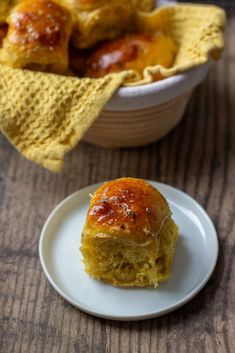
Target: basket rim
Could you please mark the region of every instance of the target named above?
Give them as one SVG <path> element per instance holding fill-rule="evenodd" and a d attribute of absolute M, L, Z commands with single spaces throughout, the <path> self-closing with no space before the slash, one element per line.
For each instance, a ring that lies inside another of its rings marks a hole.
<path fill-rule="evenodd" d="M 106 111 L 132 111 L 132 110 L 148 108 L 155 106 L 168 101 L 186 93 L 193 89 L 196 86 L 203 81 L 208 71 L 211 64 L 210 62 L 206 62 L 206 63 L 184 72 L 167 78 L 163 80 L 139 86 L 122 87 L 117 90 L 111 99 L 106 105 L 104 109 Z"/>

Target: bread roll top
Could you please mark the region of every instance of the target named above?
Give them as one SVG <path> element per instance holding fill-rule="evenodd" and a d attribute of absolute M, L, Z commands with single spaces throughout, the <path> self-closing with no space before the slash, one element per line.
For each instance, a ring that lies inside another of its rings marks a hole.
<path fill-rule="evenodd" d="M 121 238 L 125 238 L 141 244 L 154 240 L 160 232 L 165 222 L 171 213 L 167 202 L 161 193 L 148 183 L 143 180 L 134 178 L 121 178 L 104 184 L 95 192 L 91 200 L 83 233 L 85 237 L 104 236 L 111 236 Z"/>
<path fill-rule="evenodd" d="M 22 50 L 40 49 L 44 47 L 48 48 L 52 51 L 58 47 L 62 47 L 65 40 L 67 44 L 67 36 L 71 34 L 71 14 L 67 9 L 55 1 L 45 0 L 38 0 L 34 2 L 27 0 L 15 7 L 12 11 L 8 21 L 10 26 L 9 29 L 8 40 L 13 44 L 20 45 Z"/>

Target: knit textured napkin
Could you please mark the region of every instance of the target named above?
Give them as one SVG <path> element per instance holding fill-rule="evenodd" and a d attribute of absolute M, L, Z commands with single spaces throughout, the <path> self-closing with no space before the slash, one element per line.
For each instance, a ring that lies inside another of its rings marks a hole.
<path fill-rule="evenodd" d="M 81 139 L 87 130 L 98 116 L 100 112 L 117 88 L 123 84 L 131 85 L 125 82 L 126 73 L 112 74 L 99 79 L 79 78 L 9 68 L 0 64 L 0 129 L 21 154 L 33 161 L 54 172 L 58 172 L 62 169 L 65 154 L 73 148 Z M 137 25 L 140 31 L 154 31 L 162 29 L 170 34 L 178 46 L 178 53 L 173 67 L 168 69 L 158 66 L 144 69 L 144 80 L 131 84 L 134 85 L 152 82 L 152 74 L 159 72 L 165 77 L 173 75 L 206 62 L 210 58 L 218 59 L 223 48 L 223 30 L 225 22 L 225 16 L 223 10 L 214 6 L 182 5 L 160 8 L 149 14 L 139 14 Z M 129 72 L 133 77 L 138 74 Z"/>
<path fill-rule="evenodd" d="M 191 68 L 205 63 L 210 59 L 218 59 L 224 47 L 224 42 L 223 33 L 226 19 L 224 10 L 216 6 L 208 5 L 183 4 L 174 6 L 166 6 L 158 9 L 151 13 L 140 13 L 137 19 L 137 28 L 142 32 L 154 32 L 159 29 L 165 33 L 172 37 L 178 48 L 176 57 L 172 68 L 165 68 L 159 65 L 145 68 L 144 73 L 144 79 L 140 79 L 138 72 L 133 73 L 137 82 L 124 82 L 124 85 L 129 86 L 151 83 L 155 74 L 160 74 L 164 77 L 168 77 L 187 70 Z"/>
<path fill-rule="evenodd" d="M 58 172 L 62 169 L 65 154 L 75 146 L 90 126 L 112 94 L 121 84 L 123 80 L 123 75 L 109 75 L 100 79 L 79 79 L 75 78 L 16 69 L 10 69 L 6 66 L 0 65 L 0 124 L 2 131 L 13 145 L 27 158 L 54 172 Z"/>

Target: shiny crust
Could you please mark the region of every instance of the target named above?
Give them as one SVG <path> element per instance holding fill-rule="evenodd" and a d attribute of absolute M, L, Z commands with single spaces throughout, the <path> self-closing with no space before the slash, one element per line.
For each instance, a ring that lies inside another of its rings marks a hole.
<path fill-rule="evenodd" d="M 118 72 L 126 70 L 135 70 L 142 78 L 144 69 L 149 66 L 153 66 L 159 64 L 165 67 L 170 67 L 173 63 L 176 51 L 173 41 L 168 37 L 164 36 L 164 34 L 160 32 L 154 35 L 146 34 L 131 34 L 115 39 L 100 46 L 91 54 L 88 60 L 85 72 L 85 76 L 97 78 L 113 72 Z"/>
<path fill-rule="evenodd" d="M 64 72 L 68 66 L 68 44 L 72 29 L 72 19 L 70 11 L 55 1 L 45 0 L 30 1 L 28 0 L 21 3 L 12 10 L 8 20 L 9 28 L 7 36 L 4 41 L 1 56 L 1 61 L 11 66 L 15 67 L 36 69 L 57 72 Z"/>
<path fill-rule="evenodd" d="M 107 235 L 114 237 L 125 238 L 140 243 L 145 243 L 152 240 L 157 237 L 162 228 L 164 223 L 171 213 L 167 202 L 160 192 L 144 180 L 132 178 L 121 178 L 104 184 L 95 192 L 91 200 L 83 233 L 87 237 L 93 237 Z"/>

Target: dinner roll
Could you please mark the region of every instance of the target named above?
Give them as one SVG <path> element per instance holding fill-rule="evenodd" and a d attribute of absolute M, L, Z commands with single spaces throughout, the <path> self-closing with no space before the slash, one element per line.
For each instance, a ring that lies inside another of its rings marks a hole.
<path fill-rule="evenodd" d="M 92 46 L 97 43 L 104 40 L 115 38 L 121 34 L 128 31 L 132 26 L 136 13 L 136 9 L 132 1 L 114 0 L 61 0 L 69 6 L 75 17 L 74 29 L 72 36 L 72 43 L 77 48 L 86 48 Z"/>
<path fill-rule="evenodd" d="M 121 178 L 104 184 L 95 192 L 91 199 L 85 225 L 83 230 L 81 250 L 83 257 L 86 272 L 93 277 L 99 280 L 103 280 L 116 286 L 157 286 L 159 282 L 165 281 L 170 277 L 176 242 L 178 235 L 178 228 L 171 217 L 171 212 L 168 203 L 160 192 L 144 180 L 132 178 Z"/>
<path fill-rule="evenodd" d="M 56 73 L 65 73 L 68 68 L 68 44 L 72 29 L 72 18 L 70 11 L 56 1 L 44 0 L 38 0 L 34 1 L 26 0 L 13 8 L 8 19 L 9 29 L 6 37 L 3 42 L 3 47 L 0 52 L 0 61 L 5 64 L 17 68 L 24 68 L 41 71 L 46 71 Z"/>
<path fill-rule="evenodd" d="M 127 70 L 134 70 L 139 73 L 140 77 L 143 77 L 143 71 L 146 67 L 160 65 L 168 68 L 172 66 L 176 52 L 176 47 L 172 39 L 160 32 L 153 35 L 149 34 L 129 34 L 101 45 L 95 50 L 92 53 L 88 59 L 85 71 L 85 76 L 96 78 L 101 77 L 109 73 Z"/>

